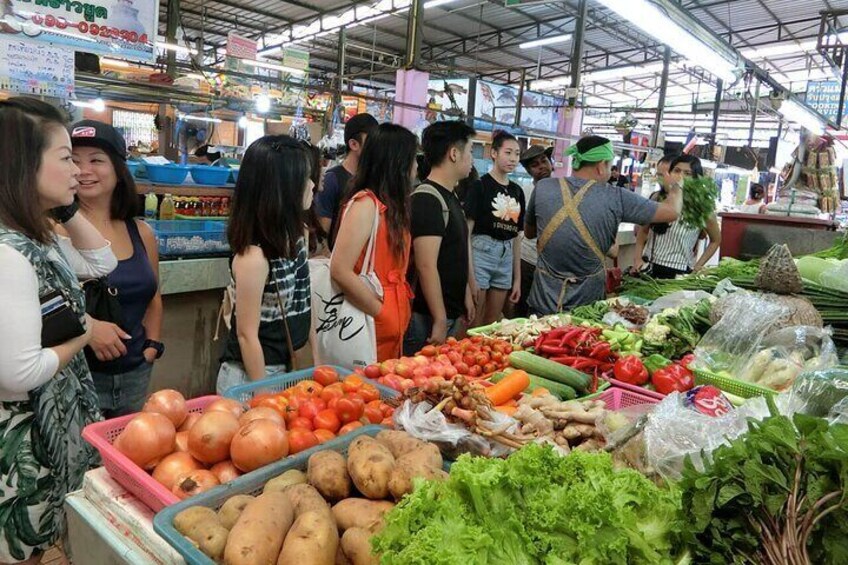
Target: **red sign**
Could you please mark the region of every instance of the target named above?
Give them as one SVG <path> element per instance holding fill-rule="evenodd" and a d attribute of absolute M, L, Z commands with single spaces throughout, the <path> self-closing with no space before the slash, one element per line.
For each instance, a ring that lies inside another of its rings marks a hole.
<path fill-rule="evenodd" d="M 242 59 L 248 59 L 255 60 L 257 56 L 258 45 L 256 41 L 250 39 L 231 32 L 228 35 L 226 52 L 227 56 Z"/>

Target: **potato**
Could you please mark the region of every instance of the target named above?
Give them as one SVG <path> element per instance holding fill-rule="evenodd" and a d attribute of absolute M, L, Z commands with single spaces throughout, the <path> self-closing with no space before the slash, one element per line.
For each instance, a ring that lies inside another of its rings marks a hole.
<path fill-rule="evenodd" d="M 374 531 L 382 526 L 382 516 L 394 507 L 394 503 L 387 501 L 375 501 L 358 498 L 349 498 L 339 502 L 332 507 L 332 512 L 340 532 L 355 527 Z"/>
<path fill-rule="evenodd" d="M 299 470 L 292 469 L 268 481 L 264 487 L 263 492 L 280 491 L 284 490 L 286 487 L 297 484 L 304 484 L 307 482 L 307 478 L 306 474 Z"/>
<path fill-rule="evenodd" d="M 277 565 L 335 565 L 339 541 L 338 531 L 332 515 L 314 511 L 306 511 L 297 518 L 289 531 L 277 560 Z"/>
<path fill-rule="evenodd" d="M 249 495 L 235 495 L 227 500 L 218 512 L 218 517 L 221 524 L 229 530 L 232 529 L 247 504 L 254 500 L 254 497 Z"/>
<path fill-rule="evenodd" d="M 375 439 L 386 446 L 391 452 L 396 459 L 401 457 L 406 454 L 419 449 L 434 448 L 441 458 L 437 445 L 421 440 L 412 436 L 406 432 L 394 430 L 385 430 L 378 433 Z"/>
<path fill-rule="evenodd" d="M 301 514 L 310 511 L 321 512 L 331 516 L 331 511 L 330 506 L 313 486 L 306 484 L 299 484 L 288 487 L 283 493 L 288 497 L 293 509 L 296 518 Z"/>
<path fill-rule="evenodd" d="M 449 475 L 442 470 L 441 463 L 437 466 L 433 465 L 434 459 L 431 450 L 417 450 L 406 454 L 397 460 L 391 474 L 388 486 L 393 497 L 398 500 L 413 490 L 413 479 L 419 477 L 430 480 L 445 480 Z"/>
<path fill-rule="evenodd" d="M 220 560 L 223 556 L 229 532 L 220 522 L 217 514 L 210 508 L 199 506 L 194 506 L 184 510 L 175 516 L 173 524 L 176 530 L 194 542 L 203 553 L 214 560 Z"/>
<path fill-rule="evenodd" d="M 352 562 L 348 559 L 343 550 L 341 544 L 339 544 L 338 547 L 335 560 L 335 565 L 352 565 Z"/>
<path fill-rule="evenodd" d="M 341 539 L 341 547 L 346 557 L 351 561 L 353 565 L 379 565 L 379 558 L 372 555 L 371 550 L 370 541 L 371 533 L 361 528 L 351 528 L 346 530 Z"/>
<path fill-rule="evenodd" d="M 350 496 L 351 486 L 351 480 L 347 470 L 345 457 L 336 451 L 328 450 L 315 453 L 309 457 L 307 475 L 308 483 L 316 488 L 321 495 L 328 500 L 333 501 L 342 500 Z"/>
<path fill-rule="evenodd" d="M 261 495 L 249 503 L 244 509 L 235 525 L 231 530 L 224 554 L 226 565 L 274 565 L 283 543 L 294 519 L 294 513 L 288 497 L 284 493 L 270 492 Z"/>
<path fill-rule="evenodd" d="M 386 446 L 370 437 L 362 435 L 356 438 L 350 445 L 348 452 L 347 468 L 355 486 L 365 497 L 372 499 L 386 499 L 389 494 L 388 483 L 395 461 L 390 451 Z"/>

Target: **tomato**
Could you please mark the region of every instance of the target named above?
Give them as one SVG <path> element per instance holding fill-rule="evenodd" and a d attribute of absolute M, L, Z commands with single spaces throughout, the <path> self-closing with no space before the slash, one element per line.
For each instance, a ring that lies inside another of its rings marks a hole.
<path fill-rule="evenodd" d="M 313 433 L 318 439 L 321 444 L 325 442 L 335 438 L 336 434 L 328 430 L 324 429 L 316 429 Z"/>
<path fill-rule="evenodd" d="M 275 397 L 277 393 L 262 393 L 254 396 L 248 403 L 249 407 L 252 408 L 259 406 L 259 403 L 264 400 Z"/>
<path fill-rule="evenodd" d="M 262 399 L 253 407 L 268 407 L 275 410 L 285 417 L 288 405 L 288 400 L 280 396 L 268 396 Z"/>
<path fill-rule="evenodd" d="M 385 385 L 397 391 L 401 391 L 401 385 L 402 379 L 396 375 L 392 375 L 390 376 L 384 377 L 385 381 L 384 382 Z"/>
<path fill-rule="evenodd" d="M 380 396 L 379 390 L 374 386 L 370 384 L 366 383 L 357 393 L 367 403 L 375 400 L 379 400 Z"/>
<path fill-rule="evenodd" d="M 310 423 L 321 410 L 319 406 L 313 402 L 309 401 L 300 405 L 298 414 L 300 417 L 308 419 Z"/>
<path fill-rule="evenodd" d="M 311 430 L 299 428 L 290 429 L 288 436 L 289 442 L 289 454 L 295 454 L 320 444 L 319 438 Z"/>
<path fill-rule="evenodd" d="M 364 411 L 364 415 L 367 420 L 372 424 L 379 424 L 384 418 L 382 411 L 378 408 L 367 406 Z"/>
<path fill-rule="evenodd" d="M 503 361 L 504 360 L 504 356 L 502 352 L 496 350 L 491 354 L 491 358 L 493 362 L 499 363 Z"/>
<path fill-rule="evenodd" d="M 485 374 L 489 374 L 494 373 L 497 369 L 496 364 L 490 362 L 483 365 L 482 369 L 482 373 Z"/>
<path fill-rule="evenodd" d="M 386 404 L 382 404 L 380 407 L 381 411 L 383 412 L 384 416 L 389 416 L 393 414 L 394 410 L 395 409 Z"/>
<path fill-rule="evenodd" d="M 475 359 L 475 355 L 471 353 L 467 353 L 463 356 L 462 361 L 465 365 L 469 367 L 475 365 L 476 363 Z"/>
<path fill-rule="evenodd" d="M 344 389 L 342 383 L 334 383 L 324 388 L 321 394 L 320 398 L 328 403 L 333 398 L 339 398 L 345 395 Z"/>
<path fill-rule="evenodd" d="M 468 376 L 475 378 L 480 376 L 482 374 L 482 370 L 480 366 L 478 365 L 474 365 L 469 368 Z"/>
<path fill-rule="evenodd" d="M 391 417 L 386 417 L 380 424 L 388 427 L 393 427 L 394 425 L 393 419 Z"/>
<path fill-rule="evenodd" d="M 478 353 L 475 357 L 475 364 L 481 366 L 481 367 L 488 363 L 490 359 L 488 355 L 484 353 Z"/>
<path fill-rule="evenodd" d="M 321 429 L 328 430 L 334 433 L 341 427 L 341 422 L 335 411 L 331 409 L 326 409 L 319 412 L 314 419 L 314 425 L 316 429 Z"/>
<path fill-rule="evenodd" d="M 314 424 L 313 426 L 312 420 L 304 417 L 295 417 L 288 425 L 289 429 L 293 429 L 297 428 L 304 429 L 311 431 L 314 429 Z"/>
<path fill-rule="evenodd" d="M 352 431 L 353 430 L 363 426 L 362 422 L 356 421 L 352 421 L 341 427 L 337 435 L 341 436 Z"/>
<path fill-rule="evenodd" d="M 336 411 L 337 409 L 338 402 L 342 397 L 333 397 L 327 404 L 327 408 Z"/>
<path fill-rule="evenodd" d="M 421 349 L 420 354 L 425 356 L 428 357 L 435 357 L 437 353 L 437 350 L 435 346 L 431 345 L 427 345 Z"/>
<path fill-rule="evenodd" d="M 337 413 L 342 423 L 346 424 L 356 420 L 362 416 L 364 409 L 364 402 L 360 399 L 356 402 L 357 399 L 351 398 L 343 398 L 338 400 L 336 408 Z"/>
<path fill-rule="evenodd" d="M 363 386 L 364 382 L 358 375 L 353 374 L 346 377 L 343 382 L 343 387 L 345 392 L 353 392 L 358 390 Z"/>
<path fill-rule="evenodd" d="M 327 366 L 319 366 L 314 369 L 313 374 L 313 380 L 319 384 L 326 387 L 327 386 L 339 382 L 339 376 L 337 372 L 334 368 Z"/>
<path fill-rule="evenodd" d="M 472 343 L 481 344 L 484 340 L 483 336 L 473 336 L 469 338 Z"/>
<path fill-rule="evenodd" d="M 315 397 L 317 398 L 313 398 L 311 402 L 317 407 L 318 407 L 319 411 L 323 410 L 327 408 L 327 402 L 320 398 L 321 397 Z"/>
<path fill-rule="evenodd" d="M 291 427 L 291 422 L 295 419 L 299 417 L 299 409 L 290 403 L 286 408 L 284 415 L 285 420 L 288 427 Z"/>
<path fill-rule="evenodd" d="M 305 380 L 298 383 L 295 388 L 304 393 L 309 397 L 320 396 L 321 393 L 324 387 L 320 384 L 313 380 Z"/>

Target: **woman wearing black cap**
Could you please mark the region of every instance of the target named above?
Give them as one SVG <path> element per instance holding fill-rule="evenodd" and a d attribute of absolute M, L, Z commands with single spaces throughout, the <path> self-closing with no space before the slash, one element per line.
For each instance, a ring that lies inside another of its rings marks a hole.
<path fill-rule="evenodd" d="M 154 234 L 147 224 L 137 219 L 139 202 L 133 177 L 125 163 L 126 147 L 124 138 L 111 126 L 92 119 L 75 123 L 71 129 L 74 162 L 80 168 L 78 197 L 82 213 L 112 245 L 113 250 L 119 261 L 117 267 L 107 278 L 108 287 L 116 290 L 121 309 L 121 320 L 95 320 L 92 339 L 85 351 L 94 379 L 104 416 L 109 418 L 139 411 L 145 401 L 154 361 L 163 355 L 164 346 L 160 341 L 163 307 L 158 287 L 158 250 Z"/>

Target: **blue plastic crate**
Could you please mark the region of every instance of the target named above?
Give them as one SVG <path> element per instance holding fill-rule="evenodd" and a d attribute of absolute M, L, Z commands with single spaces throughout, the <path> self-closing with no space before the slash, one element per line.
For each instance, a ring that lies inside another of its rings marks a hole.
<path fill-rule="evenodd" d="M 146 163 L 145 166 L 149 180 L 153 182 L 178 185 L 184 182 L 188 174 L 190 168 L 186 166 L 172 164 L 162 165 Z"/>
<path fill-rule="evenodd" d="M 280 373 L 261 380 L 234 386 L 224 392 L 224 397 L 233 399 L 246 404 L 256 395 L 268 393 L 276 393 L 292 387 L 302 381 L 312 379 L 315 367 L 288 373 Z M 382 399 L 397 398 L 401 394 L 391 388 L 373 381 L 364 377 L 360 377 L 364 382 L 374 385 L 379 391 Z M 331 366 L 343 377 L 354 371 L 337 366 Z"/>
<path fill-rule="evenodd" d="M 206 506 L 217 511 L 230 497 L 241 494 L 255 495 L 260 493 L 268 481 L 291 469 L 306 471 L 309 457 L 317 451 L 334 450 L 346 454 L 349 446 L 354 439 L 362 435 L 376 436 L 379 432 L 389 428 L 373 425 L 359 428 L 339 438 L 327 442 L 236 479 L 224 485 L 215 488 L 163 509 L 155 515 L 153 522 L 154 531 L 164 539 L 182 555 L 188 565 L 215 565 L 215 562 L 201 552 L 193 543 L 173 528 L 174 517 L 185 509 L 195 506 Z M 449 463 L 444 467 L 449 470 Z"/>
<path fill-rule="evenodd" d="M 229 245 L 227 237 L 227 222 L 223 220 L 149 220 L 148 222 L 155 233 L 158 243 L 159 254 L 165 256 L 201 255 L 229 253 Z"/>
<path fill-rule="evenodd" d="M 190 173 L 193 180 L 199 184 L 213 186 L 223 186 L 228 182 L 231 172 L 229 168 L 225 167 L 201 165 L 192 165 Z"/>

